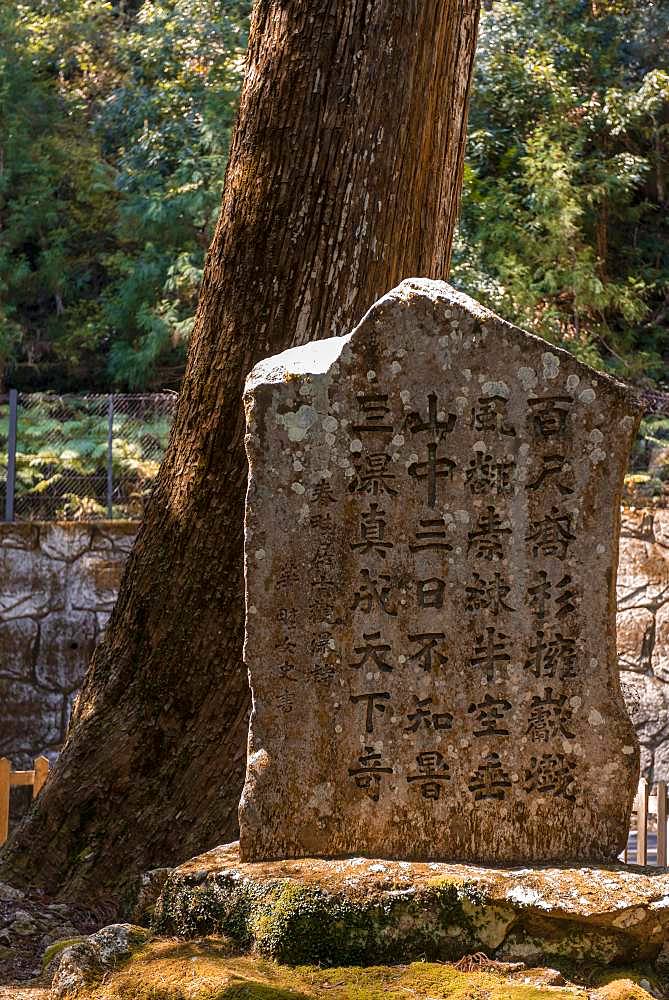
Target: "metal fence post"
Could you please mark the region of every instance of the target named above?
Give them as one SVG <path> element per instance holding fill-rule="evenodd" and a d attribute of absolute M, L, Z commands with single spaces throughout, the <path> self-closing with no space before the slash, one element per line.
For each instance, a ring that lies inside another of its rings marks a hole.
<path fill-rule="evenodd" d="M 9 418 L 7 452 L 7 471 L 4 522 L 14 522 L 14 506 L 16 475 L 17 422 L 18 412 L 18 391 L 14 389 L 9 389 Z"/>
<path fill-rule="evenodd" d="M 109 393 L 108 400 L 108 427 L 107 450 L 107 514 L 110 520 L 113 516 L 113 467 L 112 460 L 113 438 L 113 425 L 114 403 L 113 395 Z"/>

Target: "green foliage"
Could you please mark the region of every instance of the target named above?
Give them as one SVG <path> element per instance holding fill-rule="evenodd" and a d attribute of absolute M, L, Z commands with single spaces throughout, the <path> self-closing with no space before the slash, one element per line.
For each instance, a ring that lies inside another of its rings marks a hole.
<path fill-rule="evenodd" d="M 461 225 L 454 257 L 453 282 L 515 322 L 572 351 L 581 360 L 632 380 L 662 379 L 669 354 L 669 246 L 666 221 L 667 139 L 669 132 L 669 51 L 663 44 L 669 25 L 669 7 L 660 0 L 498 0 L 483 16 L 471 110 Z"/>
<path fill-rule="evenodd" d="M 19 428 L 16 461 L 16 509 L 21 518 L 59 518 L 71 520 L 85 520 L 107 516 L 108 413 L 106 397 L 59 397 L 46 395 L 30 396 L 30 405 L 22 405 L 19 410 Z M 113 417 L 112 451 L 112 467 L 114 494 L 113 517 L 137 516 L 157 474 L 160 460 L 167 444 L 171 423 L 171 414 L 163 403 L 163 412 L 126 413 L 122 401 Z M 8 406 L 0 405 L 0 479 L 5 478 L 7 457 Z"/>
<path fill-rule="evenodd" d="M 0 6 L 0 366 L 21 389 L 139 388 L 178 385 L 204 263 L 218 210 L 247 37 L 250 0 L 5 0 Z M 669 351 L 669 246 L 666 217 L 669 116 L 669 6 L 662 0 L 497 0 L 483 14 L 471 111 L 461 226 L 454 254 L 453 281 L 512 320 L 571 350 L 579 359 L 641 382 L 663 380 Z"/>
<path fill-rule="evenodd" d="M 151 0 L 130 4 L 102 0 L 7 0 L 0 11 L 0 226 L 0 374 L 7 366 L 21 388 L 67 388 L 116 385 L 133 389 L 178 381 L 207 248 L 213 232 L 240 83 L 250 3 L 239 0 Z"/>

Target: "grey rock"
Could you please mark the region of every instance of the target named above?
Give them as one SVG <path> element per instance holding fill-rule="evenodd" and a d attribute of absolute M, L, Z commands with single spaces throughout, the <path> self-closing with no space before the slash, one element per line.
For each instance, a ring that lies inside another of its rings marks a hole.
<path fill-rule="evenodd" d="M 250 474 L 245 523 L 247 608 L 245 656 L 253 692 L 246 781 L 240 805 L 240 847 L 243 860 L 344 855 L 495 862 L 614 858 L 624 846 L 638 771 L 638 744 L 621 695 L 615 648 L 614 590 L 620 491 L 639 412 L 628 390 L 547 343 L 512 326 L 442 282 L 411 279 L 378 301 L 350 335 L 292 349 L 257 365 L 247 379 L 245 399 Z"/>

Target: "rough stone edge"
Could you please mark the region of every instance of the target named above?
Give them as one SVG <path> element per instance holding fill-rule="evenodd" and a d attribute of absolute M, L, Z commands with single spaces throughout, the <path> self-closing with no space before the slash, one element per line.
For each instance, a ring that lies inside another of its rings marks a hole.
<path fill-rule="evenodd" d="M 110 925 L 59 950 L 57 941 L 51 945 L 45 954 L 54 949 L 56 953 L 46 966 L 45 971 L 52 975 L 51 996 L 60 1000 L 77 994 L 81 990 L 100 979 L 104 974 L 148 941 L 151 933 L 144 928 L 125 923 Z"/>
<path fill-rule="evenodd" d="M 590 379 L 595 378 L 604 386 L 619 395 L 627 405 L 629 413 L 640 417 L 643 408 L 633 389 L 610 375 L 600 372 L 574 357 L 570 352 L 553 344 L 541 337 L 511 323 L 445 281 L 435 279 L 414 277 L 405 279 L 375 302 L 349 334 L 310 342 L 287 350 L 258 362 L 246 377 L 244 396 L 251 395 L 261 385 L 279 384 L 293 378 L 311 375 L 326 375 L 338 360 L 344 347 L 364 328 L 371 322 L 382 317 L 386 308 L 405 305 L 418 294 L 432 302 L 460 308 L 481 323 L 498 324 L 513 337 L 521 333 L 577 368 Z"/>
<path fill-rule="evenodd" d="M 530 888 L 503 896 L 493 882 L 495 878 L 541 874 L 542 869 L 509 871 L 450 865 L 421 865 L 435 869 L 434 878 L 400 889 L 387 872 L 378 875 L 378 884 L 364 893 L 344 877 L 337 892 L 318 886 L 313 879 L 262 872 L 263 863 L 257 864 L 258 876 L 254 879 L 253 864 L 235 866 L 231 861 L 237 845 L 226 845 L 178 868 L 167 879 L 155 908 L 153 930 L 184 938 L 221 932 L 240 946 L 287 964 L 366 965 L 419 960 L 453 961 L 478 950 L 504 961 L 588 961 L 614 965 L 659 958 L 669 939 L 669 873 L 660 870 L 656 893 L 644 903 L 635 900 L 620 908 L 620 900 L 611 899 L 604 912 L 578 915 L 556 907 L 551 910 Z M 646 880 L 649 872 L 612 866 L 597 871 Z M 587 884 L 596 869 L 584 867 L 582 875 L 566 868 L 545 870 L 565 872 L 577 888 L 579 877 Z M 321 859 L 304 859 L 304 866 L 329 864 Z M 438 868 L 451 869 L 451 876 L 439 877 Z M 388 865 L 397 863 L 369 861 L 368 865 Z"/>

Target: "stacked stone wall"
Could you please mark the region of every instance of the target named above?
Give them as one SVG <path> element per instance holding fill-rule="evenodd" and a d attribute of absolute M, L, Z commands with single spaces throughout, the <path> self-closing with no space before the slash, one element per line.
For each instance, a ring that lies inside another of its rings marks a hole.
<path fill-rule="evenodd" d="M 641 743 L 641 771 L 652 780 L 669 780 L 669 510 L 629 510 L 623 512 L 621 531 L 618 579 L 618 604 L 617 627 L 619 662 L 624 693 Z"/>
<path fill-rule="evenodd" d="M 36 755 L 43 753 L 53 757 L 63 743 L 73 700 L 94 648 L 104 628 L 116 598 L 124 561 L 133 543 L 137 527 L 135 522 L 87 522 L 5 524 L 0 527 L 0 756 L 9 756 L 15 768 L 28 767 Z"/>

